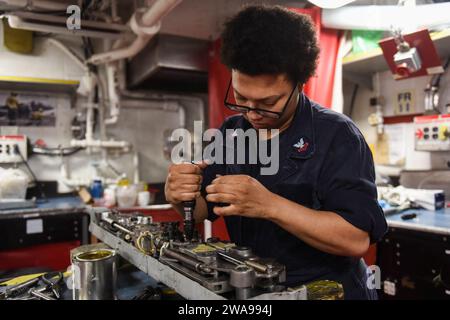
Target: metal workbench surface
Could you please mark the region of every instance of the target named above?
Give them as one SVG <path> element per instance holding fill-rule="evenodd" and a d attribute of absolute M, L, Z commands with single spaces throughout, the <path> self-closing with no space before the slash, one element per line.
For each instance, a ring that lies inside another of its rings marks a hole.
<path fill-rule="evenodd" d="M 450 235 L 450 208 L 440 210 L 436 211 L 432 211 L 421 209 L 412 209 L 397 213 L 385 216 L 388 223 L 389 227 L 399 228 L 417 231 L 439 234 L 446 235 Z M 402 216 L 406 214 L 411 214 L 414 213 L 417 215 L 415 218 L 406 220 L 402 219 Z"/>
<path fill-rule="evenodd" d="M 52 212 L 56 213 L 60 211 L 63 212 L 67 212 L 67 210 L 82 211 L 86 208 L 86 205 L 82 202 L 80 198 L 75 196 L 68 196 L 66 197 L 62 197 L 48 198 L 45 202 L 39 201 L 37 202 L 35 207 L 31 208 L 22 208 L 14 209 L 0 210 L 0 215 L 12 215 L 32 213 L 41 212 Z"/>

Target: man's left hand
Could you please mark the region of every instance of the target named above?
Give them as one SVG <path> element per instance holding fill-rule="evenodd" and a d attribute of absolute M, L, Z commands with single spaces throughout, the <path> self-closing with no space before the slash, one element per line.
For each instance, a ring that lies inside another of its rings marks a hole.
<path fill-rule="evenodd" d="M 220 216 L 238 215 L 256 218 L 267 218 L 270 206 L 274 201 L 277 196 L 264 187 L 258 180 L 246 175 L 229 175 L 225 176 L 220 176 L 213 180 L 211 184 L 206 189 L 207 194 L 206 200 L 210 202 L 230 204 L 228 206 L 220 207 L 218 206 L 214 207 L 214 213 Z"/>

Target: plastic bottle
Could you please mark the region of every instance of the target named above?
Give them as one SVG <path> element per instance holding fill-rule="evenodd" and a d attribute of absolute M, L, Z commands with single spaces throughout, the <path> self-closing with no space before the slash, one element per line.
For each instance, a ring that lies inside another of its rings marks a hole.
<path fill-rule="evenodd" d="M 103 196 L 103 191 L 104 193 L 102 182 L 100 179 L 95 179 L 93 182 L 91 189 L 91 196 L 93 197 L 94 201 L 102 198 Z"/>

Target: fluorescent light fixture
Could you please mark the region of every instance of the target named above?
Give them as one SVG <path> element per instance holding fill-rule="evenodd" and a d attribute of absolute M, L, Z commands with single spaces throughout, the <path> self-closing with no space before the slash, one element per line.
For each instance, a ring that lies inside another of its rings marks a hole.
<path fill-rule="evenodd" d="M 354 0 L 307 0 L 311 3 L 319 7 L 326 9 L 333 9 L 341 7 L 346 5 L 350 3 L 356 1 Z"/>

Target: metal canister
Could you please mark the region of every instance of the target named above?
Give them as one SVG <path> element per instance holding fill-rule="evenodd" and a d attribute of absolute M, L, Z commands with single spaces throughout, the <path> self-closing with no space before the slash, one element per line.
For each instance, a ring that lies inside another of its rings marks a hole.
<path fill-rule="evenodd" d="M 116 260 L 116 253 L 114 250 L 102 248 L 78 253 L 72 257 L 73 287 L 73 300 L 116 300 L 117 265 Z"/>

